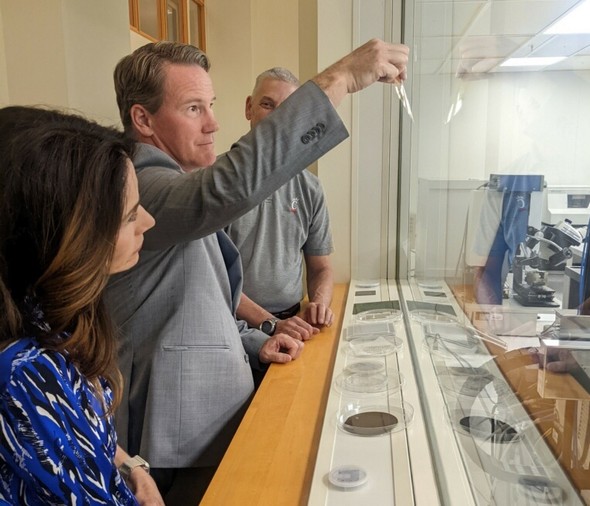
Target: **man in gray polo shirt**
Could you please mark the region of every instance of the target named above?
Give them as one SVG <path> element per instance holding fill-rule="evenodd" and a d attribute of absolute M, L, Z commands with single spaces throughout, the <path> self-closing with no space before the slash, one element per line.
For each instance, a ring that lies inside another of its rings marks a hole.
<path fill-rule="evenodd" d="M 319 326 L 332 324 L 333 316 L 330 306 L 333 286 L 333 275 L 329 256 L 333 249 L 327 208 L 319 179 L 306 169 L 283 186 L 258 206 L 228 226 L 226 231 L 241 253 L 244 275 L 243 293 L 237 315 L 252 325 L 272 335 L 275 331 L 287 333 L 296 338 L 305 340 L 317 333 Z M 253 128 L 277 107 L 299 87 L 299 81 L 289 70 L 276 66 L 260 74 L 257 78 L 252 94 L 246 98 L 245 115 Z M 296 316 L 299 312 L 302 295 L 303 258 L 305 258 L 309 303 L 301 317 Z"/>

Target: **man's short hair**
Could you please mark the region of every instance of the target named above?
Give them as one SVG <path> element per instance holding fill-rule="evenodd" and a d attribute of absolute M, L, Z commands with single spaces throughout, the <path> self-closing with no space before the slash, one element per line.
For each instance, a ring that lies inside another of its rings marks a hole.
<path fill-rule="evenodd" d="M 114 72 L 114 80 L 116 96 L 122 123 L 126 132 L 130 134 L 132 130 L 132 123 L 130 113 L 131 107 L 135 104 L 143 105 L 152 115 L 159 109 L 163 100 L 165 74 L 164 70 L 167 65 L 172 64 L 197 65 L 208 72 L 210 68 L 210 62 L 206 54 L 198 48 L 192 45 L 175 42 L 162 41 L 155 43 L 150 43 L 139 48 L 119 61 Z"/>
<path fill-rule="evenodd" d="M 292 72 L 285 68 L 281 67 L 274 67 L 267 70 L 257 76 L 252 94 L 253 96 L 260 85 L 264 80 L 268 78 L 292 84 L 297 87 L 299 87 L 300 83 L 298 79 Z"/>

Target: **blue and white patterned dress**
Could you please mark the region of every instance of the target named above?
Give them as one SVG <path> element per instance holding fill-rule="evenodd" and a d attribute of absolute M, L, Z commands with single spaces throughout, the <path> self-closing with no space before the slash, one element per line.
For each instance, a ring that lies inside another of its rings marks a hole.
<path fill-rule="evenodd" d="M 114 460 L 117 444 L 112 418 L 104 415 L 103 405 L 97 397 L 93 386 L 68 359 L 67 354 L 43 349 L 35 339 L 27 338 L 14 342 L 0 352 L 0 504 L 37 505 L 136 505 L 137 501 L 115 467 Z M 113 393 L 103 380 L 105 403 L 110 406 Z"/>

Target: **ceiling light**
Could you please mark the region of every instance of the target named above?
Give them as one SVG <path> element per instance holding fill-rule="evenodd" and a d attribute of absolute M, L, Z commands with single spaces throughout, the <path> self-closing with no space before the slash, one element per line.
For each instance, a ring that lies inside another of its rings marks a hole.
<path fill-rule="evenodd" d="M 585 0 L 569 12 L 546 30 L 544 33 L 552 35 L 561 34 L 586 34 L 590 33 L 590 0 Z"/>
<path fill-rule="evenodd" d="M 567 57 L 561 56 L 559 57 L 531 57 L 515 58 L 511 58 L 507 60 L 500 65 L 502 67 L 543 67 L 551 65 L 563 60 Z"/>

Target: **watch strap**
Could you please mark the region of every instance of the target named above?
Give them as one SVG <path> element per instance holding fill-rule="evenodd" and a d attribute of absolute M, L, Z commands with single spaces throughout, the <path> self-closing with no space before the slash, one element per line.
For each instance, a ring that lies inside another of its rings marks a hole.
<path fill-rule="evenodd" d="M 137 467 L 141 467 L 149 474 L 150 470 L 150 466 L 148 462 L 138 455 L 136 455 L 125 460 L 119 468 L 120 474 L 126 479 L 128 479 L 132 471 Z"/>

